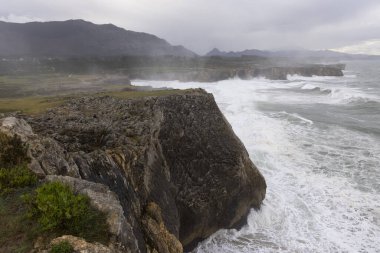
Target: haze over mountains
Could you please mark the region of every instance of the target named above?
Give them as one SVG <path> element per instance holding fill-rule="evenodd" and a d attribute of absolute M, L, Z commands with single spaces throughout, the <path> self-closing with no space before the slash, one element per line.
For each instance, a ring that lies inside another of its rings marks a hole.
<path fill-rule="evenodd" d="M 12 23 L 0 21 L 0 56 L 5 57 L 75 57 L 102 56 L 163 56 L 167 55 L 183 57 L 194 57 L 199 55 L 182 46 L 174 46 L 170 44 L 165 40 L 153 35 L 145 33 L 126 30 L 111 24 L 98 25 L 82 20 L 68 20 L 66 21 L 40 22 L 20 23 Z M 235 52 L 224 52 L 215 48 L 204 56 L 236 57 L 249 56 L 257 56 L 267 58 L 292 58 L 296 59 L 313 58 L 339 60 L 362 59 L 379 59 L 379 56 L 359 55 L 355 55 L 326 50 L 320 51 L 300 50 L 267 51 L 254 49 Z"/>
<path fill-rule="evenodd" d="M 136 55 L 159 56 L 164 55 L 187 56 L 195 56 L 196 54 L 181 46 L 173 46 L 166 41 L 151 34 L 129 31 L 115 26 L 111 24 L 98 25 L 82 20 L 67 20 L 69 21 L 45 22 L 34 22 L 21 24 L 17 23 L 9 23 L 0 21 L 0 56 L 7 56 L 55 57 L 84 56 L 107 56 Z"/>
<path fill-rule="evenodd" d="M 305 58 L 332 59 L 342 60 L 365 59 L 380 59 L 380 56 L 371 55 L 351 54 L 343 53 L 330 50 L 320 50 L 316 51 L 310 50 L 290 50 L 270 51 L 253 49 L 241 51 L 232 51 L 226 52 L 215 48 L 205 55 L 207 56 L 233 57 L 252 56 L 256 56 L 268 58 L 292 58 L 301 59 Z"/>

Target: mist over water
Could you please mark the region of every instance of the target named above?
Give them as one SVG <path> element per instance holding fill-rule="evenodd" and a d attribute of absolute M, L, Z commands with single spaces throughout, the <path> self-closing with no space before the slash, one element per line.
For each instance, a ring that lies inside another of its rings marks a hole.
<path fill-rule="evenodd" d="M 349 62 L 344 77 L 310 77 L 291 76 L 288 81 L 273 81 L 262 79 L 246 80 L 228 80 L 215 83 L 187 83 L 160 81 L 136 81 L 134 85 L 149 85 L 156 87 L 189 88 L 201 87 L 214 94 L 217 103 L 239 137 L 245 145 L 253 161 L 264 175 L 268 185 L 266 198 L 260 211 L 252 211 L 248 219 L 248 224 L 240 230 L 221 230 L 199 245 L 195 252 L 199 253 L 220 252 L 363 252 L 380 252 L 380 72 L 380 62 Z"/>

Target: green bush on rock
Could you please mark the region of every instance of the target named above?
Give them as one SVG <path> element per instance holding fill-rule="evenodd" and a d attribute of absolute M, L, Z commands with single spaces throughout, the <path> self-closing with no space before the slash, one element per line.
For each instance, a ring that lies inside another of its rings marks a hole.
<path fill-rule="evenodd" d="M 90 200 L 87 196 L 80 194 L 74 194 L 70 188 L 70 187 L 59 182 L 50 182 L 40 186 L 35 190 L 34 194 L 26 196 L 25 199 L 29 205 L 29 213 L 30 217 L 34 218 L 38 221 L 41 231 L 54 233 L 58 235 L 68 234 L 84 238 L 85 240 L 107 243 L 109 238 L 108 226 L 106 222 L 106 215 L 90 205 Z"/>
<path fill-rule="evenodd" d="M 63 241 L 59 243 L 53 245 L 49 253 L 70 253 L 74 252 L 74 249 L 72 245 L 67 241 Z"/>
<path fill-rule="evenodd" d="M 12 191 L 13 189 L 26 187 L 31 186 L 37 183 L 37 177 L 28 169 L 26 165 L 29 161 L 27 154 L 27 146 L 21 141 L 20 137 L 16 135 L 10 136 L 0 132 L 0 194 L 3 194 Z"/>
<path fill-rule="evenodd" d="M 0 168 L 11 168 L 29 162 L 29 158 L 27 155 L 27 145 L 24 144 L 21 140 L 19 136 L 15 135 L 11 137 L 1 132 L 0 133 Z"/>
<path fill-rule="evenodd" d="M 37 183 L 37 178 L 25 165 L 21 165 L 13 168 L 0 168 L 0 194 L 3 194 L 8 192 L 16 188 L 21 188 L 34 185 Z"/>

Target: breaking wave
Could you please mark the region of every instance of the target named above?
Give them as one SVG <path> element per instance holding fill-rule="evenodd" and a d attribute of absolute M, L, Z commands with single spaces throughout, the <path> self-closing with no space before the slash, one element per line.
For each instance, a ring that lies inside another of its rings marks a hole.
<path fill-rule="evenodd" d="M 148 82 L 144 81 L 134 82 L 138 85 L 150 85 L 154 87 L 189 88 L 201 87 L 212 93 L 220 108 L 247 149 L 253 161 L 264 175 L 268 185 L 266 198 L 261 210 L 251 212 L 248 218 L 248 224 L 239 230 L 221 230 L 200 244 L 193 252 L 199 253 L 282 252 L 291 253 L 326 252 L 346 252 L 350 253 L 363 252 L 376 253 L 380 248 L 380 158 L 380 130 L 380 104 L 379 100 L 380 88 L 376 83 L 368 89 L 359 85 L 358 75 L 348 77 L 332 78 L 314 77 L 308 78 L 292 76 L 289 81 L 272 81 L 260 79 L 247 81 L 239 80 L 228 80 L 215 83 Z"/>

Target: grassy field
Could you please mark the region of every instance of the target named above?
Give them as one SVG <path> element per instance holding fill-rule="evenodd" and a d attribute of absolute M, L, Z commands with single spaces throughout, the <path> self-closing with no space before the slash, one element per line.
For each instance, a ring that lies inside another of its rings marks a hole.
<path fill-rule="evenodd" d="M 46 111 L 47 109 L 52 108 L 61 104 L 70 97 L 50 97 L 52 98 L 44 97 L 25 97 L 27 98 L 7 99 L 0 99 L 0 113 L 12 112 L 16 111 L 21 112 L 27 114 L 35 114 Z"/>
<path fill-rule="evenodd" d="M 133 91 L 134 87 L 130 85 L 125 76 L 84 75 L 66 76 L 59 74 L 45 74 L 47 75 L 25 76 L 0 76 L 0 113 L 4 113 L 17 111 L 26 114 L 37 114 L 62 104 L 68 100 L 83 96 L 101 96 L 106 95 L 121 98 L 135 98 L 149 96 L 160 96 L 182 92 L 178 90 L 139 90 Z"/>
<path fill-rule="evenodd" d="M 0 75 L 0 98 L 15 98 L 35 96 L 53 96 L 83 92 L 95 92 L 110 91 L 124 88 L 130 86 L 128 78 L 122 75 L 90 74 L 82 75 L 54 74 L 38 74 L 34 75 Z"/>
<path fill-rule="evenodd" d="M 0 113 L 15 112 L 15 111 L 30 115 L 41 113 L 51 108 L 58 106 L 71 99 L 82 96 L 113 96 L 119 98 L 138 98 L 150 96 L 161 96 L 173 94 L 178 94 L 184 92 L 180 90 L 155 90 L 153 91 L 123 91 L 103 92 L 88 94 L 83 93 L 78 95 L 63 96 L 49 97 L 30 97 L 11 99 L 0 99 Z"/>

